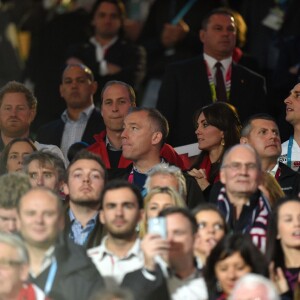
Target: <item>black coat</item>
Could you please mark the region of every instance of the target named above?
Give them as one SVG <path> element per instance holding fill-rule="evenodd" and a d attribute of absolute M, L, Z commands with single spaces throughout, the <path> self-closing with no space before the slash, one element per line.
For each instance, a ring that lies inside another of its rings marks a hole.
<path fill-rule="evenodd" d="M 300 190 L 300 173 L 296 172 L 284 164 L 280 162 L 279 161 L 279 165 L 281 173 L 278 179 L 278 182 L 282 189 L 284 193 L 288 196 L 296 196 L 299 194 Z"/>
<path fill-rule="evenodd" d="M 69 49 L 68 54 L 69 57 L 75 57 L 79 59 L 92 70 L 93 73 L 98 84 L 98 92 L 100 92 L 107 81 L 114 80 L 124 81 L 137 89 L 145 74 L 146 60 L 145 56 L 146 56 L 144 48 L 128 42 L 122 39 L 118 39 L 112 46 L 110 46 L 106 52 L 104 57 L 107 62 L 120 66 L 122 70 L 120 72 L 113 75 L 106 75 L 104 76 L 100 75 L 100 63 L 96 59 L 96 46 L 89 42 L 82 44 L 73 46 Z"/>
<path fill-rule="evenodd" d="M 104 287 L 104 280 L 88 256 L 87 256 L 84 248 L 74 244 L 70 239 L 65 239 L 61 236 L 59 241 L 55 247 L 55 255 L 58 267 L 52 288 L 49 294 L 49 298 L 57 300 L 79 300 L 88 299 L 95 291 Z M 30 277 L 30 281 L 38 285 L 43 291 L 45 284 L 50 268 L 48 268 L 34 279 Z"/>
<path fill-rule="evenodd" d="M 172 146 L 180 146 L 188 144 L 195 143 L 196 139 L 193 118 L 196 111 L 204 106 L 212 103 L 212 97 L 209 85 L 205 62 L 202 55 L 195 58 L 170 65 L 167 69 L 160 89 L 157 107 L 167 119 L 170 127 L 169 142 Z M 236 107 L 242 122 L 250 115 L 261 112 L 267 112 L 265 82 L 264 78 L 244 67 L 233 63 L 232 68 L 231 84 L 230 99 L 229 103 Z"/>
<path fill-rule="evenodd" d="M 39 129 L 37 133 L 37 137 L 36 140 L 41 143 L 57 145 L 59 148 L 61 145 L 62 137 L 64 129 L 65 124 L 61 118 L 46 124 Z M 99 110 L 95 108 L 92 113 L 88 121 L 84 132 L 82 137 L 78 137 L 78 141 L 82 141 L 88 143 L 89 145 L 95 143 L 93 136 L 106 128 L 104 124 L 103 119 Z"/>
<path fill-rule="evenodd" d="M 143 299 L 144 300 L 169 300 L 170 297 L 166 281 L 161 270 L 157 264 L 156 271 L 151 275 L 155 275 L 155 280 L 148 280 L 143 274 L 141 269 L 126 274 L 121 285 L 123 287 L 130 289 L 134 296 L 134 299 L 137 300 Z"/>

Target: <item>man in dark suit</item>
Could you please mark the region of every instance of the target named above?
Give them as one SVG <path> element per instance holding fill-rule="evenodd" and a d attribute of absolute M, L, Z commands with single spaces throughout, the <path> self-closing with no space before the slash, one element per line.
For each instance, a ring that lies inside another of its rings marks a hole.
<path fill-rule="evenodd" d="M 137 90 L 144 76 L 146 60 L 146 56 L 144 48 L 136 45 L 125 40 L 122 36 L 123 21 L 125 17 L 125 8 L 122 2 L 117 0 L 98 0 L 95 3 L 91 13 L 92 18 L 91 23 L 93 27 L 94 33 L 88 42 L 71 46 L 67 54 L 68 58 L 67 62 L 78 62 L 83 63 L 92 69 L 99 87 L 100 92 L 107 81 L 114 80 L 123 81 L 131 85 Z"/>
<path fill-rule="evenodd" d="M 35 187 L 30 190 L 21 197 L 17 209 L 19 222 L 18 228 L 27 248 L 30 260 L 30 271 L 29 282 L 36 284 L 50 299 L 71 300 L 76 300 L 89 299 L 94 292 L 104 287 L 104 281 L 82 247 L 76 245 L 62 234 L 64 223 L 63 207 L 61 199 L 53 192 L 43 187 Z M 24 295 L 23 299 L 28 298 Z"/>
<path fill-rule="evenodd" d="M 217 9 L 213 11 L 204 19 L 200 33 L 200 38 L 203 44 L 204 53 L 200 57 L 170 65 L 167 69 L 163 80 L 159 95 L 157 107 L 168 119 L 170 126 L 169 142 L 174 146 L 179 146 L 195 142 L 194 131 L 193 116 L 196 110 L 214 101 L 227 101 L 236 107 L 239 113 L 241 120 L 244 120 L 248 115 L 266 111 L 266 95 L 264 78 L 249 70 L 232 62 L 232 56 L 236 41 L 236 25 L 233 16 L 226 10 Z M 216 80 L 218 72 L 216 63 L 220 62 L 221 82 Z M 223 97 L 219 93 L 219 89 L 223 90 Z"/>
<path fill-rule="evenodd" d="M 298 195 L 300 191 L 300 174 L 293 170 L 288 166 L 278 160 L 282 151 L 279 128 L 274 118 L 267 114 L 257 114 L 250 117 L 244 124 L 241 134 L 240 142 L 243 144 L 249 144 L 256 150 L 261 160 L 262 166 L 262 170 L 272 175 L 278 182 L 284 193 L 288 196 Z"/>
<path fill-rule="evenodd" d="M 97 133 L 105 128 L 102 117 L 99 110 L 94 107 L 93 100 L 93 96 L 97 89 L 97 84 L 94 80 L 93 74 L 89 68 L 84 65 L 78 64 L 71 64 L 66 67 L 63 73 L 62 80 L 60 87 L 60 91 L 61 95 L 65 100 L 67 107 L 60 119 L 50 122 L 39 129 L 37 133 L 38 140 L 43 143 L 50 143 L 60 147 L 66 159 L 69 147 L 76 142 L 83 141 L 89 144 L 94 143 L 93 135 Z"/>

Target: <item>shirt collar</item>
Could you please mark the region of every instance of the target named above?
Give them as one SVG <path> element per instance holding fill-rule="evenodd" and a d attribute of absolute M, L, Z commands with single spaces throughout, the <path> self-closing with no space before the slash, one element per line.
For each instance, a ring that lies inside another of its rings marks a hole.
<path fill-rule="evenodd" d="M 80 114 L 79 120 L 80 119 L 83 117 L 87 118 L 88 120 L 91 115 L 95 107 L 94 104 L 91 104 L 90 106 L 83 110 Z M 72 121 L 74 121 L 70 119 L 68 114 L 67 109 L 62 113 L 61 117 L 64 122 Z"/>
<path fill-rule="evenodd" d="M 277 163 L 272 170 L 266 171 L 273 176 L 274 178 L 279 167 L 279 164 Z"/>
<path fill-rule="evenodd" d="M 107 255 L 111 255 L 114 256 L 116 255 L 106 248 L 106 242 L 108 238 L 107 234 L 102 240 L 101 245 L 95 249 L 98 252 L 97 255 L 100 261 L 101 260 Z M 138 238 L 137 238 L 133 246 L 123 258 L 128 258 L 132 256 L 136 256 L 136 257 L 140 256 L 141 252 L 141 240 Z M 91 248 L 90 252 L 94 251 Z"/>
<path fill-rule="evenodd" d="M 144 174 L 148 175 L 152 170 L 154 166 L 148 170 L 144 173 L 140 172 L 137 167 L 133 164 L 133 168 L 132 172 L 134 170 L 136 172 L 142 174 Z M 167 164 L 167 163 L 163 157 L 162 156 L 160 164 Z"/>
<path fill-rule="evenodd" d="M 204 53 L 203 55 L 205 60 L 206 61 L 208 65 L 210 70 L 213 70 L 215 66 L 216 62 L 218 62 L 216 59 Z M 220 61 L 219 62 L 221 62 L 225 70 L 226 73 L 229 67 L 232 63 L 232 58 L 231 56 L 227 58 Z"/>
<path fill-rule="evenodd" d="M 74 214 L 71 209 L 71 207 L 68 212 L 70 220 L 71 224 L 72 223 L 76 220 L 77 222 L 77 220 Z M 98 217 L 98 213 L 96 213 L 94 217 L 92 217 L 89 221 L 89 222 L 93 221 L 91 222 L 96 222 L 96 221 Z"/>
<path fill-rule="evenodd" d="M 113 146 L 109 140 L 108 136 L 106 135 L 105 139 L 105 143 L 107 148 L 112 151 L 122 151 L 122 149 L 118 149 Z"/>
<path fill-rule="evenodd" d="M 92 37 L 91 36 L 90 41 L 95 47 L 100 48 L 104 51 L 114 44 L 118 39 L 119 37 L 117 36 L 115 37 L 107 44 L 103 46 L 94 38 L 96 37 Z"/>

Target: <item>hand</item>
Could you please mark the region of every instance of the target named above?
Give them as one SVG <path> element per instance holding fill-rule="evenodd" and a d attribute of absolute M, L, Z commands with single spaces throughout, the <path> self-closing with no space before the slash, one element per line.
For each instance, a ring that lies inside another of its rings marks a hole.
<path fill-rule="evenodd" d="M 271 281 L 272 280 L 276 287 L 279 294 L 282 294 L 288 291 L 289 289 L 289 287 L 283 271 L 282 268 L 279 267 L 275 269 L 275 267 L 274 262 L 271 262 L 269 266 L 269 272 Z"/>
<path fill-rule="evenodd" d="M 107 70 L 109 75 L 113 75 L 120 72 L 122 70 L 121 67 L 120 67 L 116 65 L 111 63 L 107 63 Z"/>
<path fill-rule="evenodd" d="M 136 41 L 140 35 L 141 31 L 143 27 L 143 24 L 139 21 L 129 19 L 125 19 L 123 25 L 123 27 L 126 37 L 132 41 Z"/>
<path fill-rule="evenodd" d="M 194 177 L 196 180 L 202 191 L 206 189 L 210 184 L 208 180 L 207 181 L 206 173 L 205 169 L 197 169 L 193 168 L 190 172 L 189 170 L 188 173 L 189 175 Z"/>
<path fill-rule="evenodd" d="M 155 256 L 159 255 L 166 258 L 169 250 L 169 242 L 161 238 L 161 236 L 156 234 L 146 234 L 143 239 L 141 245 L 142 250 L 144 254 L 144 258 L 145 262 L 144 264 L 145 268 L 151 271 L 155 271 Z"/>
<path fill-rule="evenodd" d="M 161 37 L 161 41 L 165 48 L 170 48 L 174 46 L 184 39 L 186 35 L 189 31 L 189 27 L 185 22 L 181 21 L 176 25 L 172 25 L 168 23 L 164 25 L 164 28 Z"/>
<path fill-rule="evenodd" d="M 295 65 L 289 68 L 289 73 L 294 74 L 292 75 L 297 75 L 299 71 L 299 64 L 298 64 L 296 65 Z"/>

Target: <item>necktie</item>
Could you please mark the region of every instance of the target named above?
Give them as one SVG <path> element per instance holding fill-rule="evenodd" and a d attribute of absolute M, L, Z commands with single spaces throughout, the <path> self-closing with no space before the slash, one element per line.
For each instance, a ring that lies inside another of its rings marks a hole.
<path fill-rule="evenodd" d="M 223 75 L 221 67 L 222 67 L 222 64 L 219 62 L 218 62 L 215 64 L 216 68 L 216 97 L 218 101 L 227 101 L 226 91 L 224 81 Z"/>

